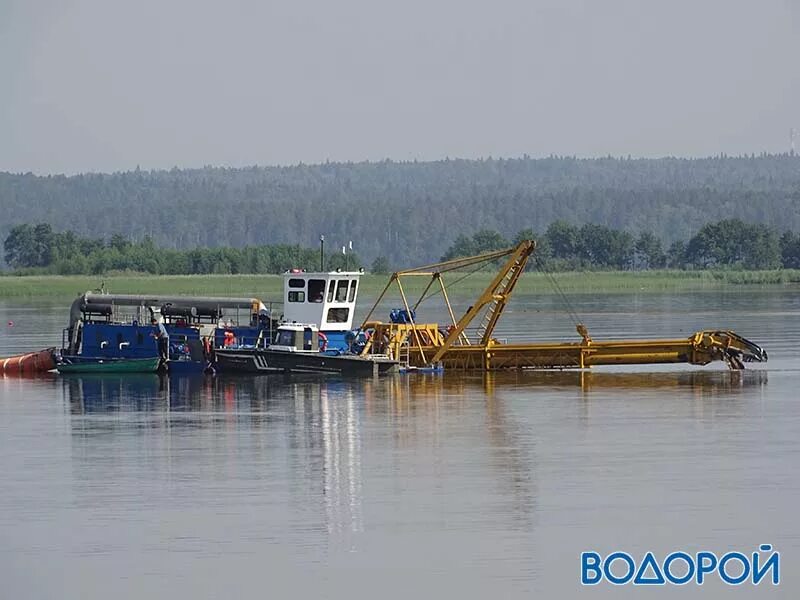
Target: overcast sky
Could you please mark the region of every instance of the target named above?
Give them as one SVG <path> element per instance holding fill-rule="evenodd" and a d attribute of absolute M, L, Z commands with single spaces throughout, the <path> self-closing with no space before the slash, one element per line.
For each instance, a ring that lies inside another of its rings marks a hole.
<path fill-rule="evenodd" d="M 655 156 L 788 151 L 790 126 L 800 129 L 800 0 L 283 0 L 224 1 L 182 0 L 0 0 L 0 170 L 52 173 L 218 165 L 236 166 L 348 160 L 413 159 L 564 154 Z"/>

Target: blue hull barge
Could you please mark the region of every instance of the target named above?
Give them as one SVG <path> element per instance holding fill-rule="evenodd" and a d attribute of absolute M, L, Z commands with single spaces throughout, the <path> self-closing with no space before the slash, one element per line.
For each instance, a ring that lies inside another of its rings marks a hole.
<path fill-rule="evenodd" d="M 87 292 L 76 299 L 71 305 L 69 326 L 62 332 L 62 348 L 57 362 L 74 365 L 107 364 L 118 361 L 131 360 L 159 359 L 159 352 L 154 334 L 156 330 L 150 323 L 153 318 L 164 324 L 169 336 L 169 359 L 160 363 L 159 368 L 174 373 L 200 373 L 214 367 L 213 349 L 231 344 L 235 340 L 238 345 L 256 345 L 263 339 L 270 339 L 276 324 L 269 309 L 260 300 L 251 298 L 230 298 L 166 296 L 126 295 Z"/>

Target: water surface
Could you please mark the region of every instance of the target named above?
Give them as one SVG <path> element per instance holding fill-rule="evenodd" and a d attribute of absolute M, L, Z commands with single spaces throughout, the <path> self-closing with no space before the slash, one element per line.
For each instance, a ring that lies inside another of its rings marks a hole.
<path fill-rule="evenodd" d="M 642 589 L 580 588 L 579 555 L 583 550 L 669 553 L 674 550 L 753 551 L 762 542 L 782 550 L 783 584 L 738 590 L 717 583 L 646 592 L 695 597 L 796 597 L 800 590 L 795 576 L 800 540 L 795 508 L 800 500 L 800 421 L 798 417 L 800 306 L 796 288 L 703 293 L 577 296 L 572 301 L 595 337 L 685 336 L 702 327 L 733 329 L 766 347 L 771 361 L 742 373 L 729 373 L 724 365 L 597 369 L 592 371 L 394 377 L 364 380 L 273 377 L 163 378 L 153 376 L 0 379 L 0 575 L 4 598 L 411 598 L 515 598 L 631 595 Z M 0 303 L 0 355 L 59 343 L 68 305 L 50 302 Z M 520 297 L 506 316 L 497 336 L 511 339 L 573 339 L 572 322 L 552 297 Z"/>

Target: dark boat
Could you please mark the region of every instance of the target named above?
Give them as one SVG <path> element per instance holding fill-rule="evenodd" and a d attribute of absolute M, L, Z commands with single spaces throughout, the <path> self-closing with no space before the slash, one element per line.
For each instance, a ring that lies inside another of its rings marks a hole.
<path fill-rule="evenodd" d="M 399 363 L 385 356 L 372 356 L 368 358 L 336 351 L 331 352 L 320 350 L 317 326 L 292 323 L 281 325 L 277 331 L 275 341 L 267 347 L 241 348 L 224 348 L 216 350 L 216 360 L 223 373 L 315 373 L 365 377 L 396 372 L 399 368 Z"/>

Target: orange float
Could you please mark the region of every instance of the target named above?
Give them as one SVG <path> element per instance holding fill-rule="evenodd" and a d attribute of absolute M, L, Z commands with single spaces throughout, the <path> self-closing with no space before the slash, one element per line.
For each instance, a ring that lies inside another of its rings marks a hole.
<path fill-rule="evenodd" d="M 55 363 L 53 355 L 54 348 L 43 350 L 5 358 L 0 358 L 0 374 L 7 375 L 28 375 L 45 372 L 55 368 Z"/>

